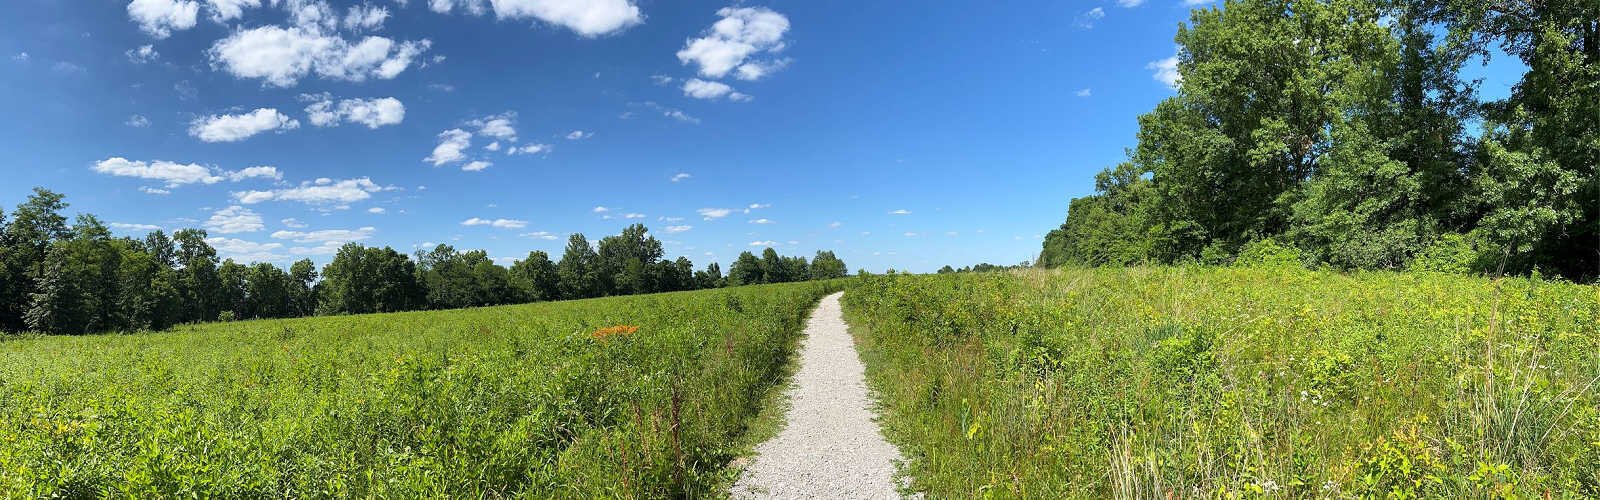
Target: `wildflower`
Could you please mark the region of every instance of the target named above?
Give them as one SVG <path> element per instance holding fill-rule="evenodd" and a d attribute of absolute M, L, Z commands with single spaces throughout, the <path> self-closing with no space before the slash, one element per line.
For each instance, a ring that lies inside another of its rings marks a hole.
<path fill-rule="evenodd" d="M 597 341 L 604 342 L 612 337 L 633 334 L 638 330 L 639 326 L 623 325 L 616 325 L 614 326 L 601 328 L 594 331 L 590 336 Z"/>

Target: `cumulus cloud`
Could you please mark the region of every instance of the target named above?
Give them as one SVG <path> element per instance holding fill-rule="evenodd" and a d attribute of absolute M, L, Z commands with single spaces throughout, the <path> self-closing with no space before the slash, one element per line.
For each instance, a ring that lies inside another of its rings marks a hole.
<path fill-rule="evenodd" d="M 195 183 L 212 184 L 222 181 L 223 177 L 214 173 L 211 168 L 196 164 L 183 164 L 162 160 L 150 162 L 128 160 L 121 157 L 113 157 L 97 162 L 91 169 L 96 172 L 109 175 L 163 181 L 168 188 Z"/>
<path fill-rule="evenodd" d="M 372 207 L 367 210 L 368 213 L 375 214 L 382 214 L 386 213 L 386 209 L 381 207 Z"/>
<path fill-rule="evenodd" d="M 554 234 L 547 231 L 536 231 L 534 232 L 524 233 L 520 236 L 546 240 L 555 240 L 559 238 Z"/>
<path fill-rule="evenodd" d="M 157 225 L 132 223 L 112 222 L 108 225 L 115 229 L 134 231 L 153 231 L 162 229 L 162 227 Z"/>
<path fill-rule="evenodd" d="M 664 231 L 669 234 L 674 233 L 680 233 L 685 232 L 690 230 L 694 227 L 690 225 L 672 225 L 664 228 Z"/>
<path fill-rule="evenodd" d="M 511 112 L 489 116 L 468 122 L 468 124 L 478 128 L 478 134 L 482 136 L 511 141 L 516 141 L 517 137 L 515 126 L 516 113 Z"/>
<path fill-rule="evenodd" d="M 462 129 L 451 129 L 440 133 L 438 137 L 440 141 L 431 154 L 424 161 L 431 162 L 436 167 L 451 163 L 461 162 L 466 159 L 465 151 L 470 145 L 471 134 Z"/>
<path fill-rule="evenodd" d="M 263 0 L 206 0 L 207 5 L 212 20 L 220 23 L 235 19 L 242 17 L 244 9 L 249 8 L 256 8 L 261 6 Z M 300 0 L 291 0 L 295 3 L 300 3 Z"/>
<path fill-rule="evenodd" d="M 1076 19 L 1075 24 L 1080 27 L 1086 29 L 1093 28 L 1098 21 L 1105 17 L 1104 9 L 1100 7 L 1096 7 L 1079 15 Z"/>
<path fill-rule="evenodd" d="M 533 19 L 569 29 L 583 37 L 595 37 L 613 33 L 643 22 L 643 16 L 639 8 L 630 0 L 488 0 L 497 18 L 507 20 Z M 471 14 L 477 15 L 485 12 L 485 0 L 428 0 L 429 8 L 435 12 L 447 13 L 458 7 Z"/>
<path fill-rule="evenodd" d="M 647 218 L 647 215 L 640 213 L 628 213 L 623 215 L 623 218 L 628 219 L 642 219 Z"/>
<path fill-rule="evenodd" d="M 343 21 L 343 25 L 346 30 L 357 31 L 375 30 L 380 28 L 390 15 L 387 8 L 374 6 L 369 3 L 350 7 Z"/>
<path fill-rule="evenodd" d="M 282 174 L 274 166 L 256 166 L 225 173 L 229 180 L 236 182 L 254 178 L 263 178 L 277 180 L 282 180 Z"/>
<path fill-rule="evenodd" d="M 280 220 L 280 223 L 286 227 L 298 229 L 307 227 L 306 224 L 294 218 L 286 218 Z"/>
<path fill-rule="evenodd" d="M 199 3 L 188 0 L 132 0 L 126 7 L 129 18 L 138 24 L 141 30 L 155 38 L 162 39 L 170 36 L 171 32 L 185 30 L 195 26 L 199 9 Z"/>
<path fill-rule="evenodd" d="M 534 154 L 548 152 L 551 148 L 551 146 L 547 144 L 528 144 L 520 147 L 514 146 L 510 147 L 506 150 L 506 154 L 511 155 Z"/>
<path fill-rule="evenodd" d="M 1178 58 L 1175 54 L 1174 56 L 1148 63 L 1145 68 L 1153 71 L 1152 78 L 1157 81 L 1161 82 L 1170 88 L 1176 90 L 1181 86 L 1182 80 L 1181 76 L 1178 70 Z"/>
<path fill-rule="evenodd" d="M 611 209 L 607 207 L 603 206 L 597 206 L 592 209 L 592 213 L 608 213 Z"/>
<path fill-rule="evenodd" d="M 154 61 L 159 58 L 159 52 L 155 51 L 152 45 L 147 44 L 125 52 L 126 57 L 132 62 L 138 64 L 142 64 Z"/>
<path fill-rule="evenodd" d="M 199 118 L 193 121 L 189 129 L 189 134 L 205 142 L 236 142 L 267 131 L 285 131 L 299 128 L 299 122 L 272 108 L 260 108 L 248 113 L 237 115 L 212 115 Z"/>
<path fill-rule="evenodd" d="M 298 202 L 310 205 L 333 205 L 337 208 L 345 208 L 350 203 L 365 200 L 371 197 L 371 193 L 382 191 L 386 188 L 375 183 L 367 177 L 335 181 L 328 178 L 320 178 L 313 181 L 303 182 L 295 187 L 270 190 L 258 190 L 234 192 L 233 196 L 240 204 L 252 204 L 270 201 L 285 201 Z"/>
<path fill-rule="evenodd" d="M 753 241 L 749 243 L 749 246 L 756 247 L 774 247 L 779 245 L 777 242 L 769 240 L 762 240 L 760 241 Z"/>
<path fill-rule="evenodd" d="M 913 213 L 909 210 L 903 209 L 898 209 L 889 212 L 890 215 L 909 215 Z"/>
<path fill-rule="evenodd" d="M 511 219 L 486 219 L 475 217 L 460 222 L 464 226 L 491 226 L 496 228 L 509 229 L 519 229 L 527 227 L 527 221 Z"/>
<path fill-rule="evenodd" d="M 171 191 L 166 189 L 153 188 L 145 186 L 140 186 L 139 191 L 147 194 L 156 195 L 167 195 L 171 193 Z"/>
<path fill-rule="evenodd" d="M 371 238 L 376 232 L 375 227 L 362 227 L 357 229 L 329 229 L 309 231 L 294 231 L 282 230 L 271 233 L 270 237 L 274 239 L 287 240 L 301 244 L 317 244 L 321 245 L 332 244 L 336 246 L 347 243 L 365 240 Z"/>
<path fill-rule="evenodd" d="M 1092 94 L 1092 90 L 1089 88 L 1084 88 L 1075 92 L 1075 95 L 1079 97 L 1090 97 Z"/>
<path fill-rule="evenodd" d="M 749 221 L 749 223 L 756 224 L 765 225 L 775 223 L 771 220 L 766 218 L 759 218 L 757 219 L 753 219 Z"/>
<path fill-rule="evenodd" d="M 732 213 L 733 209 L 721 208 L 702 208 L 696 211 L 700 215 L 706 220 L 711 220 L 720 219 L 727 216 Z"/>
<path fill-rule="evenodd" d="M 586 139 L 593 136 L 593 132 L 588 132 L 580 130 L 575 130 L 565 135 L 566 139 L 571 140 L 581 140 Z"/>
<path fill-rule="evenodd" d="M 692 177 L 692 175 L 687 173 L 681 173 L 681 172 L 674 175 L 670 178 L 670 181 L 675 183 L 683 181 L 688 179 Z"/>
<path fill-rule="evenodd" d="M 494 164 L 491 162 L 479 160 L 469 162 L 461 167 L 462 171 L 475 172 L 487 169 Z"/>
<path fill-rule="evenodd" d="M 1117 4 L 1122 7 L 1129 8 L 1136 7 L 1142 5 L 1146 0 L 1117 0 Z M 1187 1 L 1193 1 L 1191 0 L 1184 0 Z"/>
<path fill-rule="evenodd" d="M 147 117 L 137 114 L 133 114 L 125 121 L 125 125 L 136 128 L 144 128 L 150 126 L 150 122 Z"/>
<path fill-rule="evenodd" d="M 206 238 L 205 241 L 217 251 L 219 257 L 231 259 L 242 262 L 261 262 L 280 261 L 286 259 L 285 255 L 277 253 L 283 249 L 282 243 L 259 243 L 238 239 L 217 236 Z"/>
<path fill-rule="evenodd" d="M 733 87 L 720 82 L 703 80 L 696 78 L 692 78 L 685 81 L 681 88 L 685 95 L 693 98 L 711 100 L 727 97 L 729 100 L 742 102 L 751 100 L 751 96 L 735 91 Z"/>
<path fill-rule="evenodd" d="M 777 54 L 785 48 L 783 37 L 790 27 L 789 20 L 784 15 L 763 7 L 727 7 L 716 12 L 721 18 L 698 38 L 690 38 L 676 55 L 682 64 L 695 64 L 701 77 L 720 78 L 735 71 L 735 77 L 747 80 L 759 79 L 782 67 L 787 61 L 756 59 L 756 56 Z"/>
<path fill-rule="evenodd" d="M 363 124 L 372 130 L 387 125 L 396 125 L 403 121 L 405 114 L 405 108 L 402 102 L 392 97 L 365 99 L 356 98 L 339 100 L 336 103 L 328 93 L 310 95 L 303 95 L 302 99 L 312 103 L 305 108 L 310 124 L 321 127 L 336 126 L 344 122 Z"/>
<path fill-rule="evenodd" d="M 222 234 L 229 234 L 260 231 L 265 227 L 262 219 L 259 215 L 247 208 L 238 205 L 234 205 L 223 209 L 215 211 L 203 225 L 209 231 Z"/>
<path fill-rule="evenodd" d="M 238 31 L 214 43 L 207 53 L 214 67 L 219 67 L 236 77 L 260 79 L 269 86 L 293 87 L 300 79 L 312 74 L 331 80 L 360 82 L 369 78 L 392 79 L 410 67 L 414 60 L 432 46 L 429 40 L 397 42 L 385 37 L 369 36 L 357 41 L 347 40 L 337 35 L 301 26 L 287 27 L 264 26 Z"/>

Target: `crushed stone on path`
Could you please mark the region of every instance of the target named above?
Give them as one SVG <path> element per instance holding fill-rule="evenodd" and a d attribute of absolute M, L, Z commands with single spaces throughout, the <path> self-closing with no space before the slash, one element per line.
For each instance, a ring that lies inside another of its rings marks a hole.
<path fill-rule="evenodd" d="M 899 498 L 894 475 L 901 457 L 896 448 L 885 440 L 876 422 L 864 376 L 864 370 L 842 317 L 839 292 L 823 298 L 808 321 L 800 352 L 799 369 L 786 393 L 789 405 L 785 418 L 786 424 L 778 435 L 757 447 L 755 459 L 736 482 L 730 493 L 737 498 Z"/>

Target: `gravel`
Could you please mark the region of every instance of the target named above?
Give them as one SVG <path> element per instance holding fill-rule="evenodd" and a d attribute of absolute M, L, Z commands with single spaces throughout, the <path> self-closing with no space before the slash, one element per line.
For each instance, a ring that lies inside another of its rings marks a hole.
<path fill-rule="evenodd" d="M 730 493 L 737 498 L 899 498 L 893 474 L 901 458 L 896 448 L 884 439 L 871 411 L 872 404 L 864 379 L 864 370 L 842 317 L 839 299 L 842 293 L 835 293 L 824 298 L 811 316 L 805 329 L 799 368 L 786 394 L 789 404 L 785 427 L 773 438 L 757 447 L 755 459 L 736 482 Z"/>

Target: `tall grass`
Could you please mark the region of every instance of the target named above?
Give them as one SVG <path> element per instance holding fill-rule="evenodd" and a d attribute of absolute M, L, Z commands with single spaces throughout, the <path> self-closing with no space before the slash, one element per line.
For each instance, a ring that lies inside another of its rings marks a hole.
<path fill-rule="evenodd" d="M 152 334 L 14 339 L 0 343 L 0 495 L 30 497 L 506 497 L 685 497 L 717 494 L 730 478 L 726 467 L 761 399 L 777 380 L 809 310 L 837 282 L 792 284 L 463 310 L 209 324 Z"/>
<path fill-rule="evenodd" d="M 1162 267 L 867 278 L 845 295 L 845 307 L 868 367 L 870 382 L 884 397 L 886 430 L 908 456 L 914 485 L 933 496 L 1185 498 L 1208 497 L 1600 497 L 1600 287 L 1522 279 L 1497 280 L 1434 274 L 1388 273 L 1339 274 L 1288 269 Z"/>

